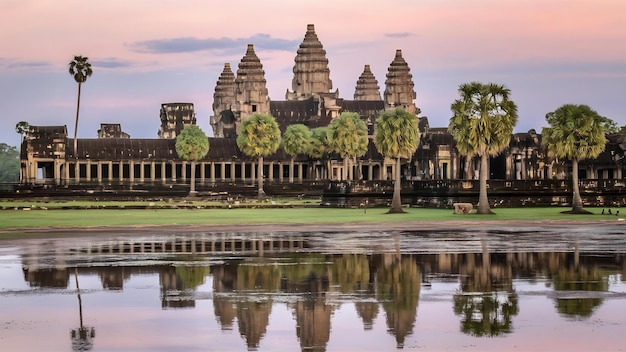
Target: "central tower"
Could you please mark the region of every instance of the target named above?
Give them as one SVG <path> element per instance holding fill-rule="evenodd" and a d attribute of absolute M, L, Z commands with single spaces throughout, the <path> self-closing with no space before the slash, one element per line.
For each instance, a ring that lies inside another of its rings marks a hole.
<path fill-rule="evenodd" d="M 292 91 L 287 90 L 286 95 L 286 100 L 305 100 L 311 97 L 330 92 L 332 88 L 332 82 L 330 79 L 330 71 L 328 67 L 328 60 L 326 57 L 326 52 L 318 38 L 313 24 L 308 24 L 306 33 L 304 39 L 300 45 L 295 58 L 295 64 L 293 68 L 294 76 L 292 82 Z"/>

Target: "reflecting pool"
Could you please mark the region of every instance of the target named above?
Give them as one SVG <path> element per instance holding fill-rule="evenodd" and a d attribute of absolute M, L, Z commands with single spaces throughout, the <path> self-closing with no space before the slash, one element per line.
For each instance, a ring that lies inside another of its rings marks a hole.
<path fill-rule="evenodd" d="M 626 286 L 624 281 L 626 245 L 625 225 L 565 225 L 534 225 L 511 228 L 500 226 L 418 230 L 279 231 L 267 232 L 198 232 L 43 236 L 28 239 L 0 241 L 0 347 L 7 351 L 175 351 L 190 350 L 211 351 L 393 351 L 397 349 L 431 351 L 591 351 L 611 351 L 623 349 L 623 333 L 626 329 Z"/>

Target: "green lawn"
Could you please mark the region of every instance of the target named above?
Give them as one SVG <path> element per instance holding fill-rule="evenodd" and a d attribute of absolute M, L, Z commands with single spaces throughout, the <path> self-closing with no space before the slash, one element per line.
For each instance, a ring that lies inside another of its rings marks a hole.
<path fill-rule="evenodd" d="M 427 221 L 451 221 L 455 220 L 474 221 L 527 220 L 531 221 L 542 220 L 612 221 L 617 221 L 618 216 L 600 215 L 602 208 L 587 208 L 594 215 L 576 215 L 562 214 L 560 212 L 571 209 L 562 207 L 528 208 L 494 208 L 495 215 L 454 215 L 452 209 L 406 208 L 406 214 L 386 214 L 387 208 L 369 208 L 366 212 L 362 209 L 326 208 L 313 207 L 275 208 L 236 208 L 230 209 L 222 208 L 188 209 L 84 209 L 20 210 L 0 210 L 0 229 L 50 227 L 115 226 L 148 225 L 203 225 L 252 224 L 343 223 L 366 222 Z"/>

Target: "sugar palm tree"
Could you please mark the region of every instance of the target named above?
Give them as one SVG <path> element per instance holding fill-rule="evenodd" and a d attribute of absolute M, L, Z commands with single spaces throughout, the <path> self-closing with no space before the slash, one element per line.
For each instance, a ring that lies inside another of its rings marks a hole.
<path fill-rule="evenodd" d="M 387 111 L 376 119 L 376 130 L 374 134 L 374 141 L 378 151 L 386 157 L 394 158 L 396 163 L 396 169 L 394 181 L 394 189 L 391 207 L 388 213 L 404 213 L 401 202 L 401 187 L 400 174 L 401 158 L 410 159 L 412 155 L 417 149 L 419 141 L 418 118 L 414 115 L 400 108 Z"/>
<path fill-rule="evenodd" d="M 339 154 L 344 160 L 344 170 L 348 174 L 348 160 L 352 161 L 356 158 L 364 155 L 367 151 L 369 142 L 367 126 L 357 113 L 351 112 L 343 112 L 328 125 L 327 134 L 329 149 Z"/>
<path fill-rule="evenodd" d="M 206 156 L 209 150 L 209 142 L 207 136 L 199 126 L 195 125 L 186 125 L 176 139 L 175 148 L 178 156 L 185 160 L 191 161 L 191 174 L 190 195 L 195 195 L 195 185 L 196 163 Z"/>
<path fill-rule="evenodd" d="M 327 127 L 317 127 L 312 130 L 311 142 L 310 147 L 307 153 L 310 157 L 316 159 L 321 159 L 323 163 L 327 156 L 329 148 L 328 146 Z M 328 171 L 328 167 L 326 164 L 325 170 Z"/>
<path fill-rule="evenodd" d="M 516 105 L 509 97 L 511 91 L 502 85 L 492 84 L 484 84 L 477 82 L 461 84 L 459 88 L 460 98 L 452 103 L 451 108 L 453 115 L 450 119 L 448 129 L 453 137 L 460 154 L 468 157 L 479 156 L 480 160 L 479 182 L 480 186 L 479 200 L 477 214 L 492 214 L 488 201 L 487 193 L 488 165 L 489 157 L 497 155 L 508 147 L 513 130 L 518 118 Z"/>
<path fill-rule="evenodd" d="M 81 91 L 81 87 L 82 83 L 86 82 L 87 78 L 91 76 L 93 72 L 90 64 L 87 57 L 79 56 L 75 56 L 73 60 L 69 64 L 69 74 L 72 75 L 75 80 L 78 84 L 78 92 L 77 105 L 75 125 L 74 136 L 74 152 L 75 158 L 78 158 L 77 145 L 77 132 L 78 126 L 79 114 Z"/>
<path fill-rule="evenodd" d="M 290 165 L 289 182 L 293 184 L 294 164 L 294 160 L 297 155 L 307 153 L 311 145 L 312 132 L 305 124 L 294 124 L 287 127 L 282 137 L 282 145 L 285 152 L 291 156 Z"/>
<path fill-rule="evenodd" d="M 572 209 L 569 213 L 583 214 L 588 212 L 584 210 L 579 188 L 578 171 L 578 165 L 580 160 L 598 157 L 604 151 L 607 140 L 605 134 L 610 125 L 611 120 L 601 116 L 587 105 L 578 105 L 566 104 L 554 111 L 547 114 L 546 120 L 550 126 L 542 130 L 542 141 L 556 157 L 570 160 L 572 164 L 572 174 L 573 192 Z"/>
<path fill-rule="evenodd" d="M 242 122 L 239 134 L 236 141 L 239 148 L 244 154 L 258 158 L 258 196 L 259 200 L 264 200 L 266 195 L 263 189 L 263 157 L 270 155 L 276 152 L 280 144 L 281 137 L 281 133 L 277 123 L 273 116 L 265 114 L 255 113 Z"/>

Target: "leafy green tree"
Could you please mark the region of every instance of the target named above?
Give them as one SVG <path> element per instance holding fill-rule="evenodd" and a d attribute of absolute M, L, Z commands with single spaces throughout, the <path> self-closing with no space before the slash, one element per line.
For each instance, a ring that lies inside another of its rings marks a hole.
<path fill-rule="evenodd" d="M 191 195 L 195 194 L 195 185 L 196 163 L 206 156 L 209 150 L 209 142 L 207 137 L 203 130 L 198 125 L 186 125 L 177 137 L 175 146 L 177 154 L 180 158 L 191 162 L 191 178 L 190 193 Z"/>
<path fill-rule="evenodd" d="M 410 159 L 412 155 L 417 149 L 420 137 L 418 127 L 418 118 L 413 114 L 407 112 L 401 108 L 397 108 L 392 110 L 387 111 L 376 119 L 376 130 L 374 136 L 374 141 L 378 151 L 386 157 L 394 158 L 396 162 L 396 169 L 394 183 L 394 190 L 391 207 L 388 213 L 404 213 L 401 201 L 401 187 L 400 174 L 401 158 Z"/>
<path fill-rule="evenodd" d="M 580 105 L 566 104 L 554 111 L 547 114 L 546 120 L 550 126 L 542 130 L 542 140 L 549 150 L 553 152 L 557 158 L 567 159 L 571 161 L 572 167 L 573 198 L 572 210 L 567 213 L 583 214 L 590 213 L 584 210 L 579 188 L 578 167 L 580 160 L 597 158 L 604 150 L 607 142 L 605 133 L 609 127 L 606 123 L 611 120 L 601 116 L 587 105 Z"/>
<path fill-rule="evenodd" d="M 307 153 L 311 158 L 325 160 L 329 151 L 327 131 L 329 129 L 326 127 L 317 127 L 312 130 L 312 134 L 310 147 Z M 325 166 L 326 172 L 329 168 L 328 165 Z M 327 159 L 325 163 L 328 163 Z"/>
<path fill-rule="evenodd" d="M 4 143 L 0 143 L 0 183 L 11 183 L 19 181 L 19 176 L 20 164 L 19 153 L 16 147 L 8 145 Z"/>
<path fill-rule="evenodd" d="M 291 156 L 290 165 L 289 182 L 293 183 L 294 164 L 294 160 L 297 155 L 307 153 L 311 145 L 312 132 L 305 124 L 295 124 L 287 127 L 282 138 L 282 143 L 284 151 Z"/>
<path fill-rule="evenodd" d="M 358 157 L 365 155 L 367 151 L 369 142 L 367 126 L 357 113 L 351 112 L 343 112 L 329 124 L 327 131 L 328 145 L 330 150 L 339 154 L 344 159 L 344 171 L 348 174 L 348 160 L 353 161 Z"/>
<path fill-rule="evenodd" d="M 239 134 L 236 141 L 239 148 L 246 155 L 258 158 L 258 197 L 260 201 L 266 199 L 266 195 L 263 189 L 263 157 L 270 155 L 276 152 L 280 144 L 281 137 L 281 133 L 277 123 L 273 116 L 265 114 L 255 113 L 243 121 L 240 128 Z"/>
<path fill-rule="evenodd" d="M 80 100 L 81 94 L 81 89 L 82 83 L 86 82 L 87 78 L 92 75 L 93 71 L 87 57 L 79 56 L 74 56 L 74 58 L 69 64 L 69 74 L 73 76 L 74 80 L 78 83 L 78 92 L 77 105 L 75 125 L 74 134 L 74 150 L 75 158 L 78 158 L 77 145 L 77 133 L 79 117 Z"/>
<path fill-rule="evenodd" d="M 31 127 L 29 123 L 25 121 L 21 121 L 16 124 L 15 129 L 16 132 L 21 135 L 21 139 L 23 140 L 26 134 L 30 131 Z"/>
<path fill-rule="evenodd" d="M 460 85 L 459 89 L 460 97 L 452 103 L 451 108 L 453 115 L 450 119 L 448 130 L 454 138 L 458 152 L 468 157 L 479 156 L 481 161 L 479 174 L 480 192 L 477 214 L 492 214 L 488 201 L 487 192 L 487 186 L 489 157 L 497 155 L 508 147 L 513 130 L 518 118 L 516 104 L 509 99 L 510 90 L 501 85 L 472 82 Z"/>

